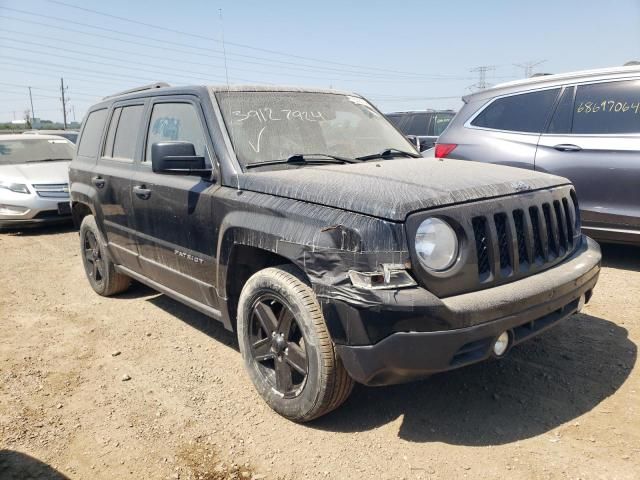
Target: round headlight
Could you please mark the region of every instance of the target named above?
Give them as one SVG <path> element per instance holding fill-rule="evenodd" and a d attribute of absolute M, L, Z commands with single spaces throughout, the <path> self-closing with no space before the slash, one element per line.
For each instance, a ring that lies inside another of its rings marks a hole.
<path fill-rule="evenodd" d="M 437 218 L 428 218 L 420 224 L 417 230 L 415 241 L 415 249 L 420 261 L 426 268 L 437 271 L 445 270 L 451 267 L 456 261 L 458 254 L 458 239 L 456 234 L 452 227 L 446 222 Z"/>

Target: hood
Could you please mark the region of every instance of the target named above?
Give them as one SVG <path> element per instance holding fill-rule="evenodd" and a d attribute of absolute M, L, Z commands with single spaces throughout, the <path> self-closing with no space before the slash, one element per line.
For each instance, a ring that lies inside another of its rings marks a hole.
<path fill-rule="evenodd" d="M 47 162 L 35 162 L 10 165 L 0 165 L 0 180 L 12 181 L 17 183 L 40 184 L 60 184 L 69 182 L 68 173 L 70 161 L 51 161 Z"/>
<path fill-rule="evenodd" d="M 569 184 L 565 178 L 528 170 L 476 162 L 454 160 L 418 159 L 408 158 L 350 164 L 311 166 L 292 169 L 246 173 L 239 176 L 239 188 L 252 191 L 319 204 L 395 221 L 402 221 L 414 211 L 507 195 L 533 190 Z"/>

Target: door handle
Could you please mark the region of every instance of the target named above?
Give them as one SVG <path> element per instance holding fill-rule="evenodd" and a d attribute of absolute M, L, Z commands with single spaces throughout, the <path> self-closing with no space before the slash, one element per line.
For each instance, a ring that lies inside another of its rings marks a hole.
<path fill-rule="evenodd" d="M 150 198 L 151 194 L 151 190 L 145 187 L 147 186 L 144 185 L 137 185 L 133 187 L 133 191 L 137 197 L 141 199 L 146 200 Z"/>
<path fill-rule="evenodd" d="M 559 151 L 566 152 L 574 152 L 582 150 L 579 146 L 572 144 L 559 144 L 552 147 L 555 149 Z"/>
<path fill-rule="evenodd" d="M 96 176 L 92 178 L 92 183 L 98 188 L 102 188 L 105 186 L 106 182 L 103 178 L 99 176 Z"/>

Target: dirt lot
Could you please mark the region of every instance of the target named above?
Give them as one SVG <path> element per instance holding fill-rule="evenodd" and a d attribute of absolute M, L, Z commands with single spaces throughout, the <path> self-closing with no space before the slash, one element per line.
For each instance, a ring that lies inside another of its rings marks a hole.
<path fill-rule="evenodd" d="M 80 263 L 77 232 L 59 228 L 36 232 L 0 234 L 0 478 L 204 478 L 362 479 L 477 478 L 640 478 L 640 371 L 636 365 L 640 328 L 640 248 L 606 247 L 605 264 L 594 298 L 583 312 L 544 335 L 514 350 L 507 358 L 440 375 L 423 382 L 385 388 L 358 387 L 343 408 L 309 425 L 296 425 L 272 413 L 258 397 L 243 370 L 234 336 L 215 322 L 139 284 L 124 295 L 110 299 L 100 298 L 90 289 Z"/>

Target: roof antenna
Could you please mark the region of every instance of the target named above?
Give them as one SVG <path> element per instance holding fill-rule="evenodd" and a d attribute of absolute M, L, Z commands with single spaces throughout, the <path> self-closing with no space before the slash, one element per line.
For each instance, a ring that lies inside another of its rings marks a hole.
<path fill-rule="evenodd" d="M 230 89 L 229 82 L 227 63 L 226 51 L 224 35 L 224 26 L 223 21 L 222 10 L 220 7 L 219 12 L 219 16 L 221 28 L 221 39 L 222 43 L 224 60 L 225 72 L 227 87 L 228 91 Z"/>

